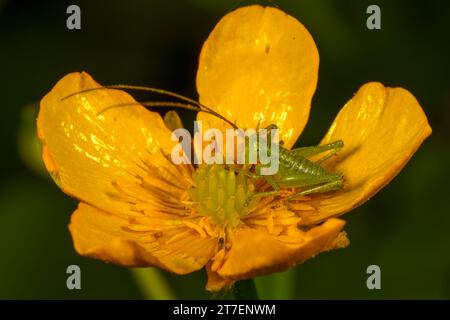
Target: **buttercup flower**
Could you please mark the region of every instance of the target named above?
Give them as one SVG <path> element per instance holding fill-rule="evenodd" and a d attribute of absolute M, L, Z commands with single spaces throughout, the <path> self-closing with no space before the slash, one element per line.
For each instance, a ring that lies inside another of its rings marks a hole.
<path fill-rule="evenodd" d="M 126 266 L 154 266 L 179 274 L 187 274 L 205 267 L 208 274 L 207 290 L 216 291 L 231 285 L 238 280 L 287 269 L 323 252 L 348 245 L 348 240 L 343 229 L 345 222 L 337 217 L 364 203 L 397 175 L 431 131 L 426 116 L 412 94 L 401 88 L 388 88 L 379 83 L 368 83 L 362 86 L 339 113 L 321 143 L 343 140 L 346 146 L 333 158 L 322 165 L 331 171 L 343 173 L 345 180 L 343 190 L 301 197 L 287 204 L 283 196 L 257 198 L 251 207 L 245 205 L 248 196 L 257 185 L 250 179 L 224 166 L 212 165 L 195 168 L 190 165 L 175 165 L 170 160 L 170 153 L 175 143 L 170 139 L 171 133 L 158 113 L 152 112 L 138 105 L 101 111 L 113 105 L 136 102 L 124 91 L 110 89 L 89 91 L 61 101 L 66 96 L 79 91 L 100 86 L 85 72 L 67 74 L 41 101 L 37 132 L 43 146 L 43 159 L 54 180 L 65 193 L 80 200 L 80 204 L 72 216 L 69 227 L 76 251 L 82 255 Z M 217 25 L 205 43 L 201 52 L 197 77 L 197 87 L 201 102 L 233 121 L 240 129 L 277 124 L 285 148 L 291 148 L 301 133 L 308 119 L 311 100 L 317 84 L 319 57 L 313 38 L 299 21 L 278 9 L 255 5 L 238 9 L 226 15 Z M 224 121 L 200 112 L 198 118 L 206 128 L 226 128 Z"/>

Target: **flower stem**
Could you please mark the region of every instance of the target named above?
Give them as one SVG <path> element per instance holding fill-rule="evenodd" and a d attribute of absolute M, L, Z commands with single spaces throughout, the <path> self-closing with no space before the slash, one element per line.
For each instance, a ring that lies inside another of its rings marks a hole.
<path fill-rule="evenodd" d="M 150 300 L 171 300 L 176 299 L 176 297 L 166 280 L 163 273 L 159 269 L 155 268 L 131 268 L 130 270 L 135 281 L 145 299 Z"/>
<path fill-rule="evenodd" d="M 295 269 L 291 269 L 281 273 L 277 273 L 273 275 L 272 283 L 273 283 L 272 293 L 273 295 L 273 299 L 294 299 L 295 293 L 295 283 L 296 285 Z"/>
<path fill-rule="evenodd" d="M 234 287 L 234 296 L 236 300 L 257 300 L 259 299 L 255 284 L 253 279 L 245 279 L 247 280 L 242 280 L 237 282 Z"/>

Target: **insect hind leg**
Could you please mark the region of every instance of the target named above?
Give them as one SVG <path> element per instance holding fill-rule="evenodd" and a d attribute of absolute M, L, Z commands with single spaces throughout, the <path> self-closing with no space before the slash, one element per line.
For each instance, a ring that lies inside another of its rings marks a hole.
<path fill-rule="evenodd" d="M 289 152 L 292 154 L 301 156 L 307 158 L 314 156 L 327 151 L 332 151 L 326 155 L 315 162 L 315 163 L 319 164 L 325 161 L 333 156 L 343 148 L 344 144 L 342 140 L 338 140 L 324 145 L 310 147 L 306 147 L 294 149 Z"/>
<path fill-rule="evenodd" d="M 325 161 L 337 154 L 343 147 L 343 142 L 342 140 L 338 140 L 334 142 L 326 145 L 324 146 L 326 147 L 330 147 L 331 152 L 315 162 L 315 163 L 320 164 Z"/>
<path fill-rule="evenodd" d="M 273 178 L 272 176 L 265 176 L 265 179 L 268 184 L 272 187 L 272 190 L 268 191 L 259 192 L 252 195 L 247 199 L 247 204 L 251 202 L 250 201 L 256 198 L 271 196 L 275 196 L 279 194 L 280 192 L 280 188 L 279 186 Z"/>
<path fill-rule="evenodd" d="M 342 188 L 343 186 L 343 180 L 341 179 L 340 179 L 332 181 L 317 186 L 313 186 L 296 193 L 293 194 L 287 197 L 286 200 L 289 201 L 297 197 L 303 196 L 311 194 L 322 193 L 338 190 Z"/>

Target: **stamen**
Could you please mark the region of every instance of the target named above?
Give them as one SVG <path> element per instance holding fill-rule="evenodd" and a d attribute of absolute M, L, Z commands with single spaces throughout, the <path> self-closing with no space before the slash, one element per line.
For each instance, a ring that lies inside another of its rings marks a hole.
<path fill-rule="evenodd" d="M 201 215 L 211 217 L 214 224 L 225 227 L 230 226 L 232 227 L 237 225 L 242 217 L 248 213 L 252 204 L 247 205 L 247 201 L 253 193 L 254 187 L 250 180 L 241 173 L 239 173 L 232 169 L 223 165 L 202 165 L 194 172 L 193 177 L 195 187 L 191 188 L 188 192 L 194 202 L 196 209 Z"/>

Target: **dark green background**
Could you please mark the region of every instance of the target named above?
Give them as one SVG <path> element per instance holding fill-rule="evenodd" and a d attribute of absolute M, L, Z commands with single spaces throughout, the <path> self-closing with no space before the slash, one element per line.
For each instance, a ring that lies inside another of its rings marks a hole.
<path fill-rule="evenodd" d="M 0 1 L 0 52 L 1 162 L 2 172 L 0 190 L 0 298 L 142 298 L 128 270 L 78 256 L 73 250 L 67 224 L 77 203 L 60 192 L 52 182 L 31 169 L 33 150 L 32 111 L 24 116 L 22 110 L 28 104 L 36 102 L 67 72 L 86 70 L 98 81 L 105 84 L 122 83 L 159 86 L 196 98 L 195 79 L 198 56 L 202 43 L 220 18 L 237 6 L 256 2 L 232 0 L 152 1 Z M 347 249 L 321 255 L 286 273 L 259 278 L 257 283 L 263 298 L 343 298 L 394 299 L 403 298 L 450 299 L 450 221 L 449 198 L 450 62 L 449 21 L 450 1 L 290 0 L 276 2 L 280 7 L 303 22 L 312 34 L 318 46 L 321 59 L 318 88 L 314 98 L 310 121 L 302 137 L 302 144 L 310 145 L 318 142 L 341 107 L 363 83 L 377 79 L 386 85 L 406 87 L 417 97 L 428 116 L 434 132 L 396 179 L 365 205 L 345 216 L 351 244 Z M 205 276 L 203 271 L 187 276 L 166 275 L 179 298 L 209 298 L 204 290 Z M 82 268 L 82 291 L 66 290 L 66 266 L 77 263 Z M 366 9 L 369 4 L 378 4 L 382 11 L 382 30 L 370 31 L 365 27 Z M 66 30 L 66 6 L 78 3 L 82 12 L 82 31 Z M 372 264 L 380 265 L 382 273 L 382 290 L 371 291 L 366 288 L 366 267 Z M 193 114 L 183 113 L 185 120 L 193 119 Z"/>

